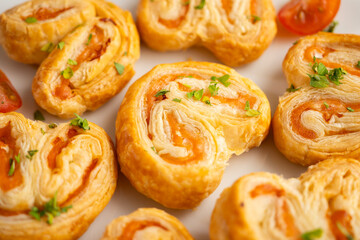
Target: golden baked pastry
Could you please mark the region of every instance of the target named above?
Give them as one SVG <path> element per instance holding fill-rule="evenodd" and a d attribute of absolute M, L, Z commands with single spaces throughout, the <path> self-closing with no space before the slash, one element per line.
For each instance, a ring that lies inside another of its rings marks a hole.
<path fill-rule="evenodd" d="M 186 49 L 196 44 L 200 44 L 204 46 L 214 53 L 216 57 L 224 63 L 231 66 L 235 66 L 249 62 L 257 59 L 270 44 L 276 34 L 276 14 L 273 6 L 271 0 L 261 0 L 257 1 L 249 0 L 180 0 L 163 1 L 161 0 L 141 0 L 138 9 L 138 27 L 143 41 L 150 47 L 159 51 Z"/>
<path fill-rule="evenodd" d="M 193 240 L 192 236 L 178 219 L 161 210 L 153 208 L 141 208 L 129 215 L 120 217 L 112 221 L 108 226 L 102 240 L 133 240 L 141 239 L 162 240 Z"/>
<path fill-rule="evenodd" d="M 139 56 L 139 41 L 137 31 L 129 12 L 124 11 L 112 4 L 101 0 L 87 0 L 96 11 L 96 17 L 92 18 L 77 28 L 66 36 L 51 53 L 41 64 L 33 81 L 32 90 L 35 100 L 39 105 L 50 113 L 63 118 L 69 118 L 73 117 L 75 113 L 80 115 L 87 110 L 95 110 L 106 102 L 115 95 L 124 87 L 134 74 L 133 65 L 136 60 Z"/>
<path fill-rule="evenodd" d="M 117 176 L 117 167 L 112 142 L 103 129 L 80 118 L 72 120 L 70 125 L 66 123 L 58 125 L 25 119 L 23 115 L 14 112 L 0 115 L 0 239 L 22 240 L 31 239 L 78 239 L 86 230 L 90 224 L 108 203 L 116 188 Z"/>
<path fill-rule="evenodd" d="M 212 215 L 210 227 L 210 239 L 215 240 L 235 239 L 248 240 L 269 240 L 322 239 L 326 240 L 359 239 L 360 235 L 359 229 L 360 217 L 359 199 L 360 173 L 360 163 L 352 159 L 338 159 L 326 160 L 310 167 L 307 171 L 299 177 L 286 180 L 278 175 L 263 172 L 250 174 L 242 177 L 229 188 L 225 189 L 217 201 Z"/>
<path fill-rule="evenodd" d="M 358 92 L 360 76 L 360 64 L 357 68 L 360 57 L 360 36 L 324 33 L 320 33 L 302 39 L 290 49 L 283 63 L 283 68 L 290 87 L 285 95 L 281 98 L 273 119 L 274 139 L 277 147 L 289 160 L 302 165 L 310 165 L 331 157 L 346 157 L 360 159 L 360 144 L 357 140 L 360 136 L 360 96 Z"/>
<path fill-rule="evenodd" d="M 205 198 L 214 191 L 220 182 L 226 163 L 232 154 L 240 154 L 260 144 L 267 134 L 270 122 L 270 105 L 264 93 L 251 81 L 241 76 L 234 70 L 222 65 L 203 62 L 181 62 L 183 63 L 165 64 L 157 66 L 134 83 L 127 92 L 119 110 L 116 123 L 117 152 L 122 171 L 136 189 L 140 192 L 167 207 L 181 209 L 194 208 Z"/>

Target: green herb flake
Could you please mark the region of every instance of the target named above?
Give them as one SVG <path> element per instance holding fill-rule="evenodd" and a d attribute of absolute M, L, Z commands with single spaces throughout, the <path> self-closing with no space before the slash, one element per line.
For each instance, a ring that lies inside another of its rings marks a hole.
<path fill-rule="evenodd" d="M 72 126 L 77 126 L 85 130 L 90 130 L 90 127 L 87 120 L 88 119 L 82 118 L 77 114 L 73 114 L 77 117 L 71 121 L 70 124 Z"/>
<path fill-rule="evenodd" d="M 339 229 L 342 234 L 346 236 L 347 240 L 354 240 L 353 236 L 351 236 L 351 235 L 348 231 L 340 222 L 336 222 L 336 225 L 338 229 Z"/>
<path fill-rule="evenodd" d="M 296 89 L 292 83 L 290 87 L 285 90 L 288 92 L 295 92 L 301 89 L 301 87 L 297 88 Z"/>
<path fill-rule="evenodd" d="M 255 23 L 261 20 L 261 18 L 260 17 L 255 15 L 251 15 L 252 22 Z"/>
<path fill-rule="evenodd" d="M 172 101 L 180 103 L 181 101 L 182 100 L 178 98 L 174 98 Z"/>
<path fill-rule="evenodd" d="M 190 92 L 189 92 L 185 95 L 189 98 L 191 98 L 195 95 L 193 94 L 197 91 L 192 91 Z"/>
<path fill-rule="evenodd" d="M 187 2 L 183 2 L 182 5 L 185 6 L 189 5 L 190 3 L 190 1 L 185 1 Z"/>
<path fill-rule="evenodd" d="M 210 98 L 206 96 L 205 95 L 202 99 L 202 103 L 203 101 L 206 105 L 207 104 L 211 106 Z"/>
<path fill-rule="evenodd" d="M 72 59 L 68 59 L 67 63 L 70 65 L 74 66 L 78 64 L 77 61 L 76 61 Z"/>
<path fill-rule="evenodd" d="M 329 109 L 329 107 L 328 103 L 325 102 L 323 103 L 326 109 Z"/>
<path fill-rule="evenodd" d="M 40 130 L 43 135 L 45 135 L 46 132 L 45 132 L 43 128 L 40 129 Z"/>
<path fill-rule="evenodd" d="M 250 104 L 249 101 L 246 101 L 244 109 L 246 112 L 245 111 L 246 116 L 251 117 L 255 117 L 260 115 L 261 113 L 260 111 L 256 110 L 250 108 Z"/>
<path fill-rule="evenodd" d="M 15 161 L 18 163 L 20 163 L 20 152 L 19 154 L 15 156 Z"/>
<path fill-rule="evenodd" d="M 91 41 L 93 35 L 90 33 L 88 37 L 88 39 L 86 45 L 89 45 Z"/>
<path fill-rule="evenodd" d="M 57 124 L 56 123 L 52 123 L 47 126 L 52 129 L 53 129 L 57 127 Z"/>
<path fill-rule="evenodd" d="M 328 28 L 322 31 L 327 32 L 333 33 L 336 27 L 339 23 L 338 21 L 333 21 L 328 27 Z"/>
<path fill-rule="evenodd" d="M 232 83 L 228 82 L 228 81 L 230 77 L 230 75 L 228 74 L 226 74 L 220 77 L 218 77 L 212 76 L 211 79 L 213 82 L 212 82 L 213 84 L 215 80 L 216 82 L 216 80 L 223 84 L 226 88 L 227 87 Z"/>
<path fill-rule="evenodd" d="M 316 240 L 314 239 L 319 238 L 321 237 L 323 233 L 322 229 L 318 228 L 320 229 L 314 229 L 316 230 L 306 232 L 301 235 L 301 239 L 304 240 Z"/>
<path fill-rule="evenodd" d="M 177 76 L 177 78 L 194 78 L 194 77 L 190 75 L 188 76 Z"/>
<path fill-rule="evenodd" d="M 31 160 L 32 160 L 32 157 L 39 151 L 37 150 L 29 150 L 28 153 L 28 155 L 24 156 L 27 158 Z"/>
<path fill-rule="evenodd" d="M 165 94 L 171 91 L 167 90 L 164 89 L 159 91 L 153 96 L 157 97 L 165 95 L 167 95 Z"/>
<path fill-rule="evenodd" d="M 119 63 L 115 62 L 114 63 L 115 67 L 117 72 L 118 72 L 119 75 L 122 75 L 124 71 L 125 67 L 125 66 Z"/>
<path fill-rule="evenodd" d="M 65 44 L 66 43 L 62 41 L 58 43 L 57 48 L 61 50 L 64 48 Z"/>
<path fill-rule="evenodd" d="M 298 44 L 299 40 L 295 40 L 297 41 L 293 42 L 293 46 L 294 45 Z"/>
<path fill-rule="evenodd" d="M 34 112 L 34 118 L 35 120 L 44 121 L 45 119 L 45 118 L 42 113 L 38 110 Z"/>
<path fill-rule="evenodd" d="M 195 91 L 194 94 L 194 98 L 197 100 L 201 100 L 201 99 L 203 95 L 204 89 L 200 89 L 202 90 Z"/>
<path fill-rule="evenodd" d="M 358 61 L 356 65 L 355 66 L 355 67 L 360 69 L 360 61 Z"/>
<path fill-rule="evenodd" d="M 25 19 L 25 22 L 28 23 L 36 23 L 38 20 L 34 17 L 29 17 Z"/>
<path fill-rule="evenodd" d="M 150 148 L 153 150 L 156 154 L 158 154 L 154 146 Z"/>
<path fill-rule="evenodd" d="M 72 208 L 72 205 L 66 206 L 62 208 L 58 205 L 57 200 L 57 191 L 52 199 L 51 199 L 44 205 L 43 210 L 38 209 L 40 208 L 35 207 L 31 208 L 31 210 L 28 214 L 40 222 L 41 218 L 41 217 L 46 216 L 47 218 L 47 224 L 52 225 L 55 217 L 60 216 L 60 214 L 66 212 L 71 208 Z"/>
<path fill-rule="evenodd" d="M 354 112 L 355 110 L 350 107 L 347 107 L 347 110 L 350 112 Z"/>
<path fill-rule="evenodd" d="M 43 46 L 40 50 L 44 52 L 50 53 L 54 48 L 54 44 L 51 42 L 49 42 Z"/>
<path fill-rule="evenodd" d="M 343 79 L 344 77 L 342 76 L 347 74 L 347 72 L 342 68 L 336 68 L 331 70 L 330 69 L 328 77 L 330 81 L 337 85 L 339 85 L 342 83 L 339 80 Z"/>
<path fill-rule="evenodd" d="M 74 74 L 73 71 L 70 67 L 68 67 L 63 71 L 62 70 L 61 75 L 66 79 L 70 79 L 73 75 Z"/>
<path fill-rule="evenodd" d="M 208 88 L 209 92 L 210 92 L 211 96 L 214 96 L 218 94 L 219 87 L 217 87 L 217 83 L 213 83 L 215 84 L 210 84 Z"/>
<path fill-rule="evenodd" d="M 244 109 L 246 111 L 250 110 L 250 105 L 249 101 L 246 101 Z"/>
<path fill-rule="evenodd" d="M 126 50 L 123 54 L 123 56 L 127 56 L 128 54 L 128 52 Z"/>
<path fill-rule="evenodd" d="M 15 169 L 15 162 L 11 157 L 9 161 L 10 166 L 9 173 L 8 171 L 8 176 L 13 176 Z"/>
<path fill-rule="evenodd" d="M 206 0 L 201 0 L 200 4 L 194 7 L 194 8 L 198 10 L 203 9 L 206 3 Z"/>
<path fill-rule="evenodd" d="M 328 71 L 326 67 L 323 63 L 319 63 L 316 61 L 316 57 L 314 57 L 314 64 L 312 66 L 313 71 L 319 75 L 322 76 L 324 76 L 328 74 Z"/>
<path fill-rule="evenodd" d="M 310 84 L 312 87 L 319 88 L 323 88 L 327 87 L 330 83 L 327 78 L 326 76 L 321 76 L 317 74 L 312 75 L 308 74 L 308 75 L 310 78 Z"/>
<path fill-rule="evenodd" d="M 188 88 L 192 88 L 190 85 L 182 83 L 182 85 Z"/>

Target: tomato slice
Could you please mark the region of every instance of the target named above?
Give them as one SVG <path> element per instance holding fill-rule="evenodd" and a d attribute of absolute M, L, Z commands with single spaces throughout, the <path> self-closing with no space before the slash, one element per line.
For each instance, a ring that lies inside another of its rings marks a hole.
<path fill-rule="evenodd" d="M 0 112 L 3 113 L 13 111 L 21 107 L 22 105 L 22 101 L 19 95 L 5 74 L 0 70 Z"/>
<path fill-rule="evenodd" d="M 288 30 L 296 34 L 303 35 L 313 34 L 326 28 L 332 21 L 336 15 L 340 6 L 341 0 L 292 0 L 284 6 L 278 13 L 278 18 L 282 25 Z"/>

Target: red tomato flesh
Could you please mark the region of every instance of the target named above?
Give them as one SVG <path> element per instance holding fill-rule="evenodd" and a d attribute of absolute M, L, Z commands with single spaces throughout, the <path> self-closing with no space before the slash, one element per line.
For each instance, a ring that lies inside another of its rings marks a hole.
<path fill-rule="evenodd" d="M 278 13 L 278 18 L 281 24 L 288 30 L 296 34 L 305 35 L 314 34 L 322 30 L 328 26 L 332 21 L 336 15 L 339 9 L 341 0 L 292 0 L 284 6 Z"/>
<path fill-rule="evenodd" d="M 0 113 L 4 113 L 16 110 L 22 106 L 22 101 L 19 95 L 5 74 L 0 70 Z"/>

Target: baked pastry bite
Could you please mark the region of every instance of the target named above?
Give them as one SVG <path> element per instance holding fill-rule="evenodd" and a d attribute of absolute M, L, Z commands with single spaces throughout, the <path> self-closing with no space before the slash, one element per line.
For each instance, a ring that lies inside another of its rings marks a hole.
<path fill-rule="evenodd" d="M 210 239 L 215 240 L 235 239 L 250 240 L 280 240 L 303 239 L 360 239 L 360 234 L 358 226 L 360 221 L 359 212 L 359 207 L 360 165 L 358 160 L 339 158 L 326 160 L 310 167 L 307 171 L 298 178 L 285 179 L 275 174 L 262 172 L 249 174 L 240 178 L 231 187 L 224 190 L 217 202 L 211 218 L 210 231 Z"/>
<path fill-rule="evenodd" d="M 257 59 L 271 43 L 276 34 L 276 14 L 273 6 L 271 0 L 259 0 L 255 1 L 249 0 L 193 0 L 189 1 L 185 0 L 173 0 L 169 1 L 155 0 L 141 0 L 138 9 L 138 25 L 142 40 L 150 47 L 159 51 L 178 50 L 188 48 L 196 44 L 202 45 L 214 53 L 217 58 L 224 63 L 230 66 L 237 66 Z"/>
<path fill-rule="evenodd" d="M 87 0 L 94 8 L 96 12 L 96 16 L 86 22 L 67 35 L 41 64 L 33 81 L 32 90 L 35 100 L 39 105 L 50 113 L 58 116 L 62 118 L 69 118 L 76 114 L 80 115 L 87 110 L 95 110 L 106 102 L 120 91 L 128 82 L 134 74 L 133 65 L 139 56 L 139 40 L 136 28 L 134 24 L 130 13 L 121 9 L 110 3 L 99 0 Z"/>
<path fill-rule="evenodd" d="M 163 211 L 155 208 L 141 208 L 126 216 L 119 217 L 111 222 L 107 227 L 102 240 L 132 239 L 136 240 L 137 239 L 165 240 L 193 240 L 192 236 L 191 236 L 187 230 L 179 220 Z"/>
<path fill-rule="evenodd" d="M 39 64 L 47 57 L 50 48 L 55 47 L 57 43 L 77 26 L 87 21 L 96 16 L 96 9 L 90 1 L 76 0 L 35 0 L 26 2 L 6 11 L 0 15 L 0 42 L 10 58 L 23 63 L 32 64 Z"/>
<path fill-rule="evenodd" d="M 117 152 L 121 170 L 139 192 L 169 208 L 187 209 L 196 207 L 205 198 L 214 191 L 220 182 L 226 163 L 232 154 L 238 155 L 251 148 L 258 146 L 267 135 L 270 122 L 270 105 L 265 95 L 254 83 L 238 74 L 235 70 L 219 64 L 200 62 L 182 62 L 180 63 L 158 65 L 134 83 L 127 92 L 118 112 L 116 123 Z"/>
<path fill-rule="evenodd" d="M 0 239 L 24 240 L 29 239 L 77 239 L 84 233 L 91 223 L 107 204 L 115 191 L 117 179 L 117 167 L 112 142 L 103 129 L 78 117 L 69 123 L 59 124 L 47 124 L 43 122 L 27 120 L 23 115 L 14 112 L 12 113 L 0 114 L 0 232 Z"/>
<path fill-rule="evenodd" d="M 324 33 L 314 35 L 303 38 L 289 50 L 283 64 L 284 71 L 290 86 L 287 93 L 281 97 L 273 119 L 274 138 L 277 148 L 290 160 L 296 163 L 307 166 L 332 157 L 347 157 L 359 159 L 360 155 L 360 143 L 356 140 L 360 135 L 360 97 L 358 93 L 360 74 L 360 36 Z"/>

